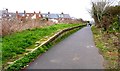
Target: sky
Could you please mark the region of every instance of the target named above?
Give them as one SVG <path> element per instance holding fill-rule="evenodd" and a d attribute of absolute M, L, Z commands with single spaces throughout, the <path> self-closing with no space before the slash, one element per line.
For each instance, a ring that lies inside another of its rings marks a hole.
<path fill-rule="evenodd" d="M 41 11 L 41 13 L 48 13 L 46 12 L 55 13 L 59 13 L 64 12 L 62 13 L 70 14 L 71 17 L 80 18 L 82 18 L 84 20 L 92 20 L 92 19 L 88 11 L 91 9 L 91 0 L 0 0 L 0 9 L 7 8 L 9 8 L 7 9 L 11 12 L 17 12 L 15 11 L 22 12 L 25 10 L 27 11 L 25 12 L 32 12 L 36 11 L 37 12 Z"/>

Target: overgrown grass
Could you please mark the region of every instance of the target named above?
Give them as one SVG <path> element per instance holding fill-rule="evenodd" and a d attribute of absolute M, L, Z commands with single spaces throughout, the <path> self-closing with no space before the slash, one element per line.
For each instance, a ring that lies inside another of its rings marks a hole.
<path fill-rule="evenodd" d="M 2 37 L 2 56 L 3 68 L 5 64 L 6 66 L 7 62 L 11 61 L 9 62 L 11 62 L 17 59 L 22 56 L 23 53 L 27 53 L 26 48 L 27 48 L 32 45 L 35 44 L 36 41 L 43 39 L 46 37 L 48 37 L 63 29 L 70 27 L 77 26 L 81 24 L 57 24 L 50 26 L 41 28 L 31 29 L 25 30 L 21 32 L 19 32 L 9 35 Z"/>
<path fill-rule="evenodd" d="M 55 40 L 44 45 L 40 47 L 36 50 L 34 52 L 30 53 L 27 55 L 26 55 L 21 59 L 17 61 L 13 64 L 8 67 L 7 70 L 7 71 L 10 70 L 8 71 L 13 71 L 13 70 L 17 71 L 24 68 L 24 66 L 25 68 L 27 64 L 32 61 L 39 55 L 45 52 L 54 45 L 62 40 L 68 36 L 81 28 L 83 27 L 81 26 L 82 27 L 78 28 L 68 31 L 64 33 L 60 36 L 55 39 Z"/>
<path fill-rule="evenodd" d="M 97 27 L 93 26 L 92 29 L 94 36 L 94 38 L 96 46 L 97 47 L 99 48 L 100 52 L 103 56 L 105 60 L 105 65 L 106 69 L 118 69 L 119 68 L 118 63 L 119 58 L 118 55 L 119 54 L 118 49 L 119 46 L 114 44 L 117 40 L 118 42 L 118 39 L 115 35 L 111 34 L 107 34 L 106 32 L 101 30 L 100 28 L 95 28 Z"/>
<path fill-rule="evenodd" d="M 2 42 L 1 44 L 2 40 L 2 37 L 0 37 L 0 71 L 2 68 Z"/>
<path fill-rule="evenodd" d="M 1 20 L 0 29 L 2 32 L 0 32 L 0 36 L 3 36 L 8 35 L 14 33 L 18 31 L 22 31 L 28 29 L 38 28 L 43 26 L 52 25 L 53 23 L 48 21 L 36 20 L 27 20 L 23 22 L 19 21 L 21 20 L 13 19 L 9 20 L 7 19 L 3 19 Z"/>

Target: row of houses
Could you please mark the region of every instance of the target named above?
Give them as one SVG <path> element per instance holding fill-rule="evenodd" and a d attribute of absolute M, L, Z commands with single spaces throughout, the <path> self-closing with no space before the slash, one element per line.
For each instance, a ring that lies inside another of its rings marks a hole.
<path fill-rule="evenodd" d="M 34 11 L 33 13 L 29 13 L 24 10 L 25 11 L 21 13 L 21 12 L 16 11 L 16 13 L 10 12 L 9 13 L 8 9 L 3 9 L 5 10 L 0 10 L 0 18 L 5 18 L 9 19 L 16 18 L 18 20 L 23 21 L 27 19 L 41 19 L 45 18 L 50 19 L 62 20 L 71 19 L 70 15 L 68 14 L 60 13 L 62 14 L 50 13 L 51 12 L 46 13 L 42 13 L 39 11 L 38 13 Z"/>

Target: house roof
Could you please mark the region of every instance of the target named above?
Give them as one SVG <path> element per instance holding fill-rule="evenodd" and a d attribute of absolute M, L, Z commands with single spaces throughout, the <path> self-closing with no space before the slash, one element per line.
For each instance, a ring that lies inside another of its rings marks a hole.
<path fill-rule="evenodd" d="M 22 16 L 26 15 L 23 13 L 18 13 L 18 15 Z"/>
<path fill-rule="evenodd" d="M 59 18 L 58 14 L 48 14 L 49 19 L 50 18 L 55 18 L 53 19 L 58 18 Z"/>
<path fill-rule="evenodd" d="M 16 13 L 9 13 L 10 17 L 16 17 Z"/>
<path fill-rule="evenodd" d="M 64 18 L 71 18 L 69 14 L 64 14 Z"/>
<path fill-rule="evenodd" d="M 50 14 L 46 13 L 42 13 L 42 15 L 45 19 L 45 17 L 52 19 L 61 18 L 71 18 L 69 14 L 53 14 L 55 13 Z"/>
<path fill-rule="evenodd" d="M 48 17 L 48 14 L 46 13 L 42 13 L 42 15 L 44 18 Z"/>
<path fill-rule="evenodd" d="M 0 11 L 2 14 L 6 14 L 7 12 L 7 10 L 0 10 Z"/>

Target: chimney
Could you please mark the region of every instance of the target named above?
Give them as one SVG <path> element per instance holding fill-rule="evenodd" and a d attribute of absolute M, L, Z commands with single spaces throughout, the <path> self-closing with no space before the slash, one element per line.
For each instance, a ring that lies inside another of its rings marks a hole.
<path fill-rule="evenodd" d="M 24 9 L 24 14 L 26 14 L 26 11 Z"/>
<path fill-rule="evenodd" d="M 34 15 L 36 13 L 34 10 Z"/>
<path fill-rule="evenodd" d="M 22 15 L 26 17 L 26 11 L 24 9 L 24 15 Z"/>
<path fill-rule="evenodd" d="M 39 13 L 40 14 L 41 14 L 40 10 Z"/>
<path fill-rule="evenodd" d="M 16 14 L 18 14 L 18 11 L 16 11 Z"/>
<path fill-rule="evenodd" d="M 47 13 L 50 14 L 50 12 Z"/>
<path fill-rule="evenodd" d="M 62 12 L 60 17 L 63 18 L 64 17 L 64 13 Z"/>
<path fill-rule="evenodd" d="M 8 14 L 8 9 L 6 9 L 6 10 Z"/>
<path fill-rule="evenodd" d="M 38 15 L 41 19 L 42 16 L 40 11 L 39 11 Z"/>
<path fill-rule="evenodd" d="M 63 12 L 60 14 L 65 14 Z"/>
<path fill-rule="evenodd" d="M 18 20 L 18 11 L 16 11 L 16 16 Z"/>

